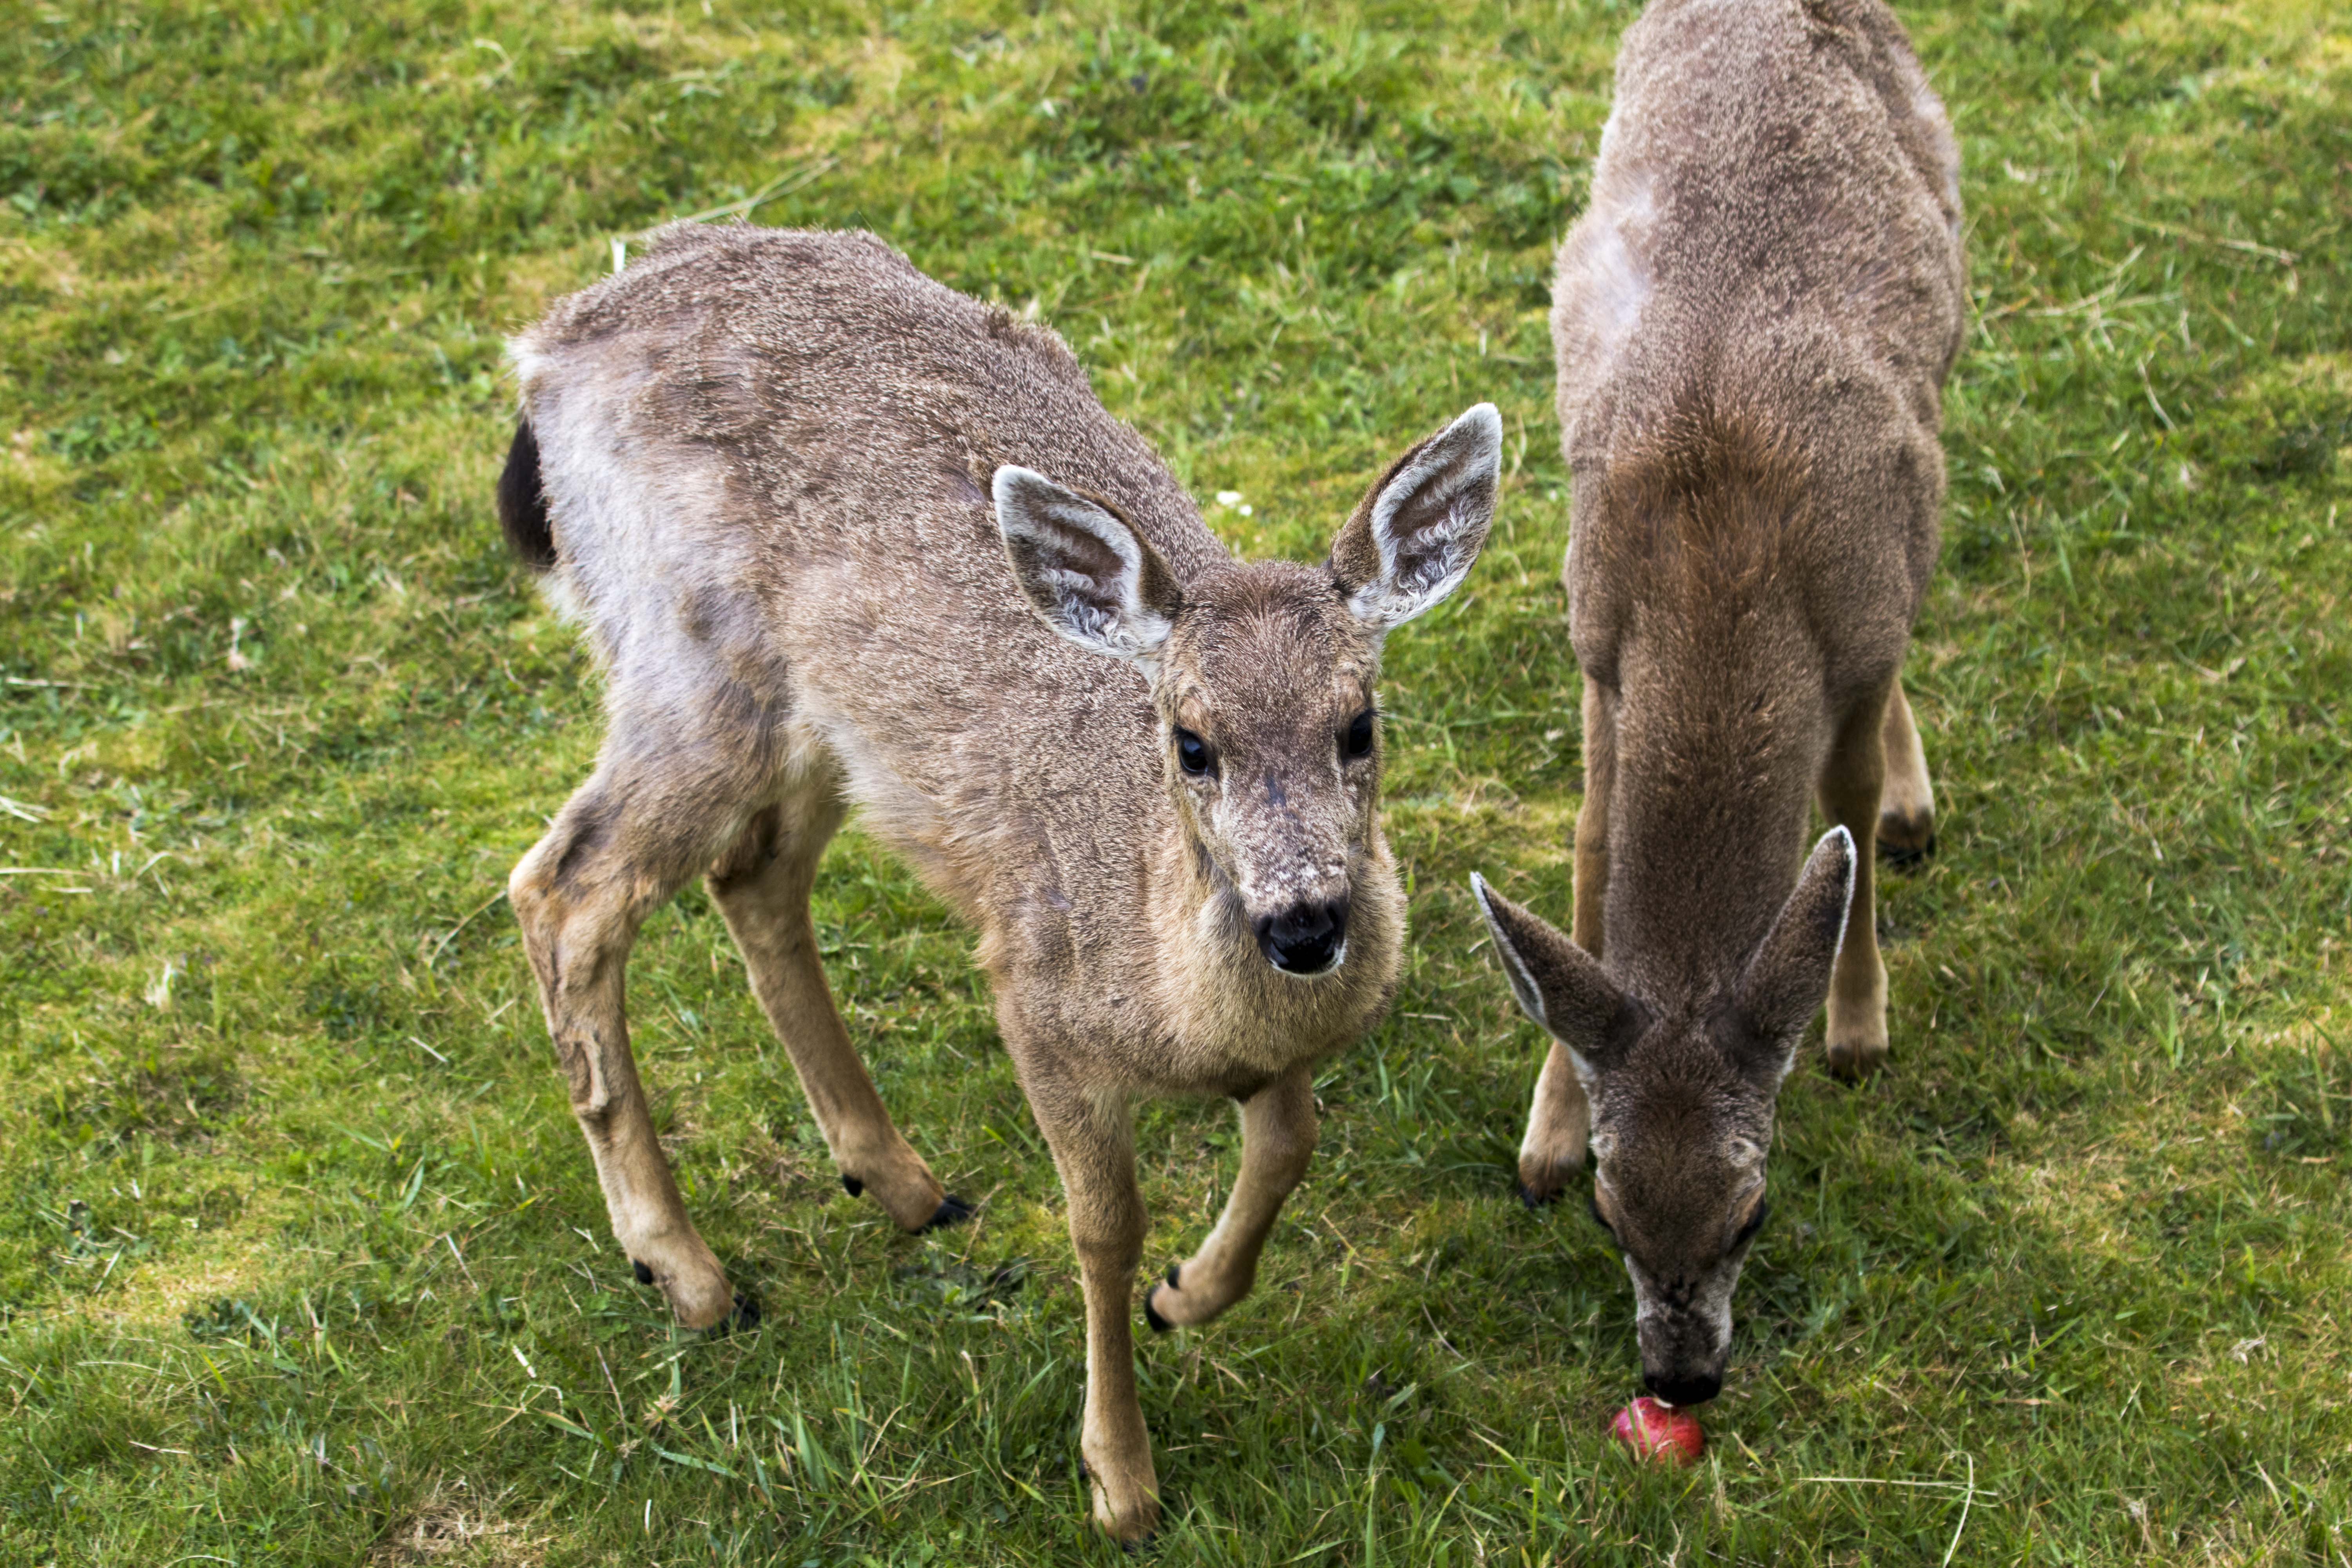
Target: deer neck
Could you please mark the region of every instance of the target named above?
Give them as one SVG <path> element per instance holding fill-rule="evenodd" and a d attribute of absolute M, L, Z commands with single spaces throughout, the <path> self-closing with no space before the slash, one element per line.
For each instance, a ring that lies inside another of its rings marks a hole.
<path fill-rule="evenodd" d="M 1703 996 L 1738 975 L 1794 885 L 1805 852 L 1812 792 L 1827 739 L 1817 704 L 1796 698 L 1806 687 L 1797 677 L 1773 685 L 1788 700 L 1752 702 L 1717 672 L 1707 672 L 1708 695 L 1694 696 L 1692 682 L 1675 691 L 1626 691 L 1625 709 L 1645 701 L 1652 712 L 1623 711 L 1609 811 L 1604 952 L 1607 963 L 1653 996 Z"/>

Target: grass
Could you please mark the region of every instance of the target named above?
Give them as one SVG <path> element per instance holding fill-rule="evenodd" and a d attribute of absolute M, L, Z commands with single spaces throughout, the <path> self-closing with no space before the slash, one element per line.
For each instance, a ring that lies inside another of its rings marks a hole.
<path fill-rule="evenodd" d="M 1558 565 L 1567 521 L 1543 319 L 1549 248 L 1580 206 L 1628 6 L 1605 0 L 1160 0 L 1036 13 L 1009 4 L 549 5 L 430 0 L 296 7 L 86 0 L 9 7 L 0 64 L 0 1562 L 21 1563 L 1104 1563 L 1075 1465 L 1082 1331 L 1057 1192 L 954 924 L 855 833 L 832 851 L 818 909 L 838 990 L 900 1123 L 982 1217 L 945 1237 L 909 1240 L 843 1194 L 707 900 L 691 891 L 651 923 L 632 971 L 638 1043 L 693 1210 L 768 1316 L 755 1334 L 677 1336 L 612 1245 L 498 889 L 591 759 L 600 730 L 592 673 L 503 554 L 488 504 L 509 408 L 500 335 L 611 266 L 613 243 L 671 216 L 739 205 L 769 224 L 869 225 L 950 284 L 1043 311 L 1168 458 L 1239 549 L 1311 556 L 1388 453 L 1481 396 L 1505 408 L 1510 474 L 1494 544 L 1456 602 L 1392 642 L 1390 832 L 1412 877 L 1414 943 L 1397 1015 L 1324 1074 L 1325 1142 L 1249 1302 L 1214 1327 L 1142 1346 L 1144 1396 L 1171 1512 L 1156 1560 L 1221 1563 L 2352 1562 L 2352 1023 L 2346 503 L 2352 500 L 2352 30 L 2319 1 L 1983 0 L 1903 11 L 1963 137 L 1975 316 L 1949 401 L 1947 543 L 1909 671 L 1946 808 L 1941 858 L 1887 897 L 1896 1068 L 1858 1092 L 1804 1068 L 1785 1093 L 1774 1216 L 1742 1285 L 1734 1371 L 1699 1468 L 1636 1472 L 1603 1435 L 1637 1378 L 1627 1283 L 1578 1202 L 1528 1215 L 1509 1174 L 1538 1047 L 1476 944 L 1469 870 L 1565 919 L 1579 749 Z M 1234 1167 L 1229 1113 L 1173 1104 L 1142 1121 L 1154 1264 L 1190 1247 Z"/>

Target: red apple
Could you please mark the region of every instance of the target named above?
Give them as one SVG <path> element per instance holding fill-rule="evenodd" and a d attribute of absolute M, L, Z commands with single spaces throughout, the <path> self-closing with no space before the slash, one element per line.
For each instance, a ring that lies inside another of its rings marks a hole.
<path fill-rule="evenodd" d="M 1685 1467 L 1696 1462 L 1702 1453 L 1706 1437 L 1696 1415 L 1644 1395 L 1616 1414 L 1612 1425 L 1613 1435 L 1639 1458 L 1662 1458 Z"/>

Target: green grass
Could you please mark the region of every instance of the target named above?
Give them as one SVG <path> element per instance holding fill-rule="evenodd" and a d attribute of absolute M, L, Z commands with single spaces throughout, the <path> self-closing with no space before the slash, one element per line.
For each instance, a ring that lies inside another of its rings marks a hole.
<path fill-rule="evenodd" d="M 1557 568 L 1567 524 L 1543 319 L 1549 248 L 1580 206 L 1627 5 L 1180 0 L 1037 15 L 1013 4 L 582 6 L 392 0 L 318 9 L 90 1 L 7 7 L 0 55 L 0 1560 L 20 1564 L 1106 1563 L 1075 1467 L 1082 1327 L 1056 1189 L 956 927 L 898 866 L 853 833 L 832 851 L 818 908 L 839 993 L 898 1120 L 981 1220 L 912 1240 L 843 1194 L 708 900 L 691 891 L 650 923 L 632 972 L 639 1049 L 704 1234 L 768 1309 L 756 1334 L 678 1337 L 609 1240 L 499 888 L 590 761 L 600 730 L 591 671 L 502 552 L 488 501 L 509 410 L 500 335 L 609 267 L 614 237 L 757 195 L 760 222 L 871 226 L 951 285 L 1043 311 L 1198 494 L 1244 493 L 1212 521 L 1246 552 L 1313 555 L 1387 454 L 1482 396 L 1505 408 L 1510 475 L 1494 542 L 1463 595 L 1392 641 L 1390 832 L 1412 878 L 1414 942 L 1397 1016 L 1324 1073 L 1325 1142 L 1249 1302 L 1215 1326 L 1141 1347 L 1145 1405 L 1171 1508 L 1160 1563 L 2352 1563 L 2352 1023 L 2346 506 L 2352 501 L 2352 27 L 2322 0 L 2221 5 L 2044 0 L 1905 8 L 1964 142 L 1975 317 L 1949 401 L 1948 541 L 1910 669 L 1945 807 L 1941 858 L 1887 894 L 1896 1067 L 1859 1091 L 1801 1069 L 1785 1093 L 1774 1215 L 1742 1286 L 1734 1373 L 1698 1469 L 1636 1472 L 1604 1436 L 1637 1377 L 1627 1282 L 1578 1201 L 1528 1215 L 1509 1174 L 1538 1050 L 1475 942 L 1470 870 L 1565 919 L 1578 731 Z M 1229 1113 L 1176 1104 L 1142 1121 L 1154 1265 L 1190 1247 L 1234 1164 Z"/>

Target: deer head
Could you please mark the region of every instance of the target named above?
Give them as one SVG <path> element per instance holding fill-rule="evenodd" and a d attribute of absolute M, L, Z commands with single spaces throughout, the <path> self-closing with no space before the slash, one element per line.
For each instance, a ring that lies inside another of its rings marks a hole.
<path fill-rule="evenodd" d="M 1181 583 L 1145 538 L 1109 502 L 1066 489 L 1025 468 L 1001 467 L 992 478 L 996 514 L 1016 581 L 1047 625 L 1079 647 L 1136 666 L 1150 684 L 1170 798 L 1221 903 L 1278 972 L 1305 978 L 1333 973 L 1346 962 L 1350 889 L 1374 852 L 1381 748 L 1375 689 L 1384 635 L 1442 601 L 1465 576 L 1487 534 L 1498 483 L 1501 427 L 1496 409 L 1483 403 L 1406 453 L 1375 483 L 1338 533 L 1322 567 L 1283 563 L 1222 564 Z"/>
<path fill-rule="evenodd" d="M 1591 1109 L 1592 1213 L 1620 1247 L 1634 1289 L 1644 1385 L 1672 1405 L 1701 1404 L 1719 1393 L 1731 1338 L 1733 1288 L 1767 1213 L 1765 1161 L 1773 1135 L 1777 1095 L 1806 1029 L 1826 996 L 1853 885 L 1853 841 L 1842 826 L 1821 838 L 1765 937 L 1727 990 L 1694 999 L 1634 995 L 1565 934 L 1474 877 L 1473 885 L 1515 996 L 1529 1016 L 1568 1049 Z"/>

